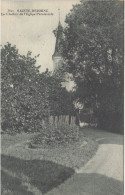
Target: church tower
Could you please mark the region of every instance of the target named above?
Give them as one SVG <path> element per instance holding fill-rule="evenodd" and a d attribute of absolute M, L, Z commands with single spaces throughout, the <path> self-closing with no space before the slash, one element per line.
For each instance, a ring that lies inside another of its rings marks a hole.
<path fill-rule="evenodd" d="M 62 53 L 63 49 L 63 40 L 64 42 L 63 35 L 63 28 L 60 22 L 60 9 L 59 11 L 59 21 L 57 29 L 54 31 L 53 31 L 55 35 L 56 39 L 56 41 L 54 53 L 52 56 L 53 64 L 53 74 L 57 73 L 59 68 L 63 66 L 63 57 Z M 66 73 L 62 76 L 64 76 L 64 79 L 65 81 L 61 83 L 63 87 L 64 87 L 69 91 L 71 91 L 75 85 L 73 81 L 72 80 L 72 75 L 68 73 Z"/>
<path fill-rule="evenodd" d="M 53 65 L 54 70 L 53 72 L 57 71 L 59 67 L 60 68 L 61 67 L 63 62 L 62 51 L 63 34 L 63 28 L 60 22 L 60 9 L 59 12 L 59 21 L 57 29 L 54 31 L 55 37 L 56 35 L 56 39 L 55 50 L 53 56 L 52 55 Z"/>

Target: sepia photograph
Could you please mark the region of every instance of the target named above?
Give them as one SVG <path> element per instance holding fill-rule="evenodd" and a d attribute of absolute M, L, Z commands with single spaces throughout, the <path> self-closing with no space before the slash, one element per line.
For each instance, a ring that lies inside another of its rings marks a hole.
<path fill-rule="evenodd" d="M 41 0 L 37 1 L 33 0 L 1 0 L 1 106 L 1 195 L 124 195 L 124 135 L 124 0 Z"/>

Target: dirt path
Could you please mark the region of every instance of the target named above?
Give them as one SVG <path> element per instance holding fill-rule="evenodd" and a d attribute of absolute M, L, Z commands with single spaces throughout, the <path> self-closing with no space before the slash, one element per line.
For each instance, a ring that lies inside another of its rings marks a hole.
<path fill-rule="evenodd" d="M 88 129 L 89 130 L 83 130 L 85 134 L 86 135 L 92 138 L 93 136 L 100 143 L 99 148 L 96 154 L 86 165 L 86 166 L 76 170 L 76 174 L 73 175 L 72 178 L 68 179 L 65 183 L 61 184 L 58 188 L 54 189 L 45 195 L 77 195 L 75 194 L 82 195 L 122 195 L 123 193 L 123 136 L 111 133 Z"/>

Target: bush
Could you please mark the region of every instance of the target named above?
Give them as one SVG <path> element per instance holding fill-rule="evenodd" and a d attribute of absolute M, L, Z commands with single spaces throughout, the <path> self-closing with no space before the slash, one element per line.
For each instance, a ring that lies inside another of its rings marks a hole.
<path fill-rule="evenodd" d="M 75 123 L 74 117 L 71 118 L 73 119 L 70 125 L 68 122 L 68 116 L 63 116 L 62 119 L 58 120 L 58 117 L 55 118 L 55 121 L 52 120 L 52 117 L 51 117 L 47 120 L 50 120 L 45 122 L 43 126 L 45 127 L 41 130 L 40 135 L 38 135 L 32 140 L 32 144 L 44 145 L 45 144 L 49 145 L 62 144 L 70 143 L 78 140 L 79 138 L 79 128 Z"/>

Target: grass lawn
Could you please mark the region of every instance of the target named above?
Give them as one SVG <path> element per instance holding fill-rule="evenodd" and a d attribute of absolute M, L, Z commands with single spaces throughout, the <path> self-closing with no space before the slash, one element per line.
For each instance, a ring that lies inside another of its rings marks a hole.
<path fill-rule="evenodd" d="M 94 155 L 98 147 L 95 141 L 84 136 L 83 132 L 81 130 L 80 135 L 80 140 L 77 142 L 63 146 L 59 145 L 56 147 L 47 146 L 49 147 L 42 146 L 37 148 L 32 149 L 28 147 L 29 140 L 31 140 L 37 134 L 28 134 L 24 133 L 15 135 L 13 136 L 5 134 L 2 135 L 2 153 L 1 157 L 2 173 L 2 195 L 35 195 L 44 194 L 60 184 L 73 175 L 75 171 L 75 168 L 82 166 Z"/>

